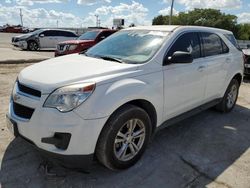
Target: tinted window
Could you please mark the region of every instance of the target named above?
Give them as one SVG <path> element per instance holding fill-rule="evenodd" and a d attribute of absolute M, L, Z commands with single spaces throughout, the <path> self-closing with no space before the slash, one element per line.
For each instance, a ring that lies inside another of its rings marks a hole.
<path fill-rule="evenodd" d="M 59 31 L 59 36 L 68 37 L 75 37 L 77 36 L 73 33 L 68 31 Z"/>
<path fill-rule="evenodd" d="M 221 40 L 222 44 L 223 53 L 228 53 L 229 52 L 229 48 L 228 47 L 223 40 Z"/>
<path fill-rule="evenodd" d="M 217 35 L 212 33 L 202 33 L 202 36 L 204 48 L 204 54 L 205 56 L 209 56 L 218 55 L 224 53 L 224 51 L 222 46 L 222 42 L 221 38 Z"/>
<path fill-rule="evenodd" d="M 54 30 L 47 30 L 49 31 L 45 31 L 42 33 L 46 36 L 59 36 L 59 35 L 58 31 Z"/>
<path fill-rule="evenodd" d="M 167 56 L 169 57 L 173 55 L 173 53 L 177 51 L 181 51 L 188 52 L 192 54 L 193 58 L 197 58 L 201 57 L 201 52 L 199 40 L 198 33 L 185 33 L 177 39 L 175 43 L 173 45 L 168 52 Z"/>
<path fill-rule="evenodd" d="M 103 37 L 106 38 L 115 32 L 111 31 L 105 31 L 101 33 L 98 37 L 99 38 Z"/>
<path fill-rule="evenodd" d="M 95 39 L 97 36 L 99 32 L 100 31 L 89 31 L 85 33 L 78 38 L 78 40 L 95 40 Z"/>
<path fill-rule="evenodd" d="M 235 47 L 239 49 L 240 48 L 238 44 L 236 39 L 235 38 L 233 34 L 224 34 L 224 35 Z"/>
<path fill-rule="evenodd" d="M 52 31 L 50 30 L 46 31 L 45 31 L 40 34 L 44 34 L 44 36 L 52 36 Z"/>

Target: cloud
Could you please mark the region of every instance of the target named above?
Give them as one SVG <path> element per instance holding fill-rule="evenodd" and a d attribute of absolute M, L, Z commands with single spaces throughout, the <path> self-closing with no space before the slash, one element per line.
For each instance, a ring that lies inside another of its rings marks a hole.
<path fill-rule="evenodd" d="M 35 4 L 35 3 L 39 4 L 54 3 L 61 3 L 70 1 L 68 0 L 6 0 L 6 3 L 16 2 L 16 4 L 21 5 L 27 6 L 31 6 Z"/>
<path fill-rule="evenodd" d="M 43 8 L 41 8 L 31 9 L 26 7 L 22 7 L 23 18 L 24 26 L 33 27 L 56 27 L 57 19 L 59 23 L 59 27 L 80 27 L 82 23 L 82 19 L 70 13 L 68 13 L 52 10 L 47 10 Z M 19 16 L 19 10 L 20 6 L 6 7 L 8 6 L 0 6 L 0 25 L 4 25 L 7 21 L 10 24 L 18 24 L 20 23 Z"/>
<path fill-rule="evenodd" d="M 191 0 L 176 0 L 175 2 L 177 3 L 185 6 L 187 10 L 197 8 L 206 8 L 223 9 L 230 9 L 241 8 L 242 4 L 242 0 Z M 171 0 L 163 0 L 163 3 L 171 4 Z"/>
<path fill-rule="evenodd" d="M 237 14 L 239 24 L 240 23 L 250 23 L 250 13 L 246 12 L 248 13 L 244 12 L 243 13 Z"/>
<path fill-rule="evenodd" d="M 111 0 L 77 0 L 77 4 L 82 5 L 93 5 L 99 3 L 111 3 Z"/>
<path fill-rule="evenodd" d="M 167 8 L 160 10 L 158 13 L 162 15 L 170 15 L 170 13 L 171 9 L 170 11 L 171 7 L 167 7 Z M 174 9 L 173 10 L 173 15 L 178 15 L 179 11 L 178 11 Z"/>
<path fill-rule="evenodd" d="M 98 8 L 93 12 L 89 13 L 89 15 L 84 21 L 84 22 L 89 24 L 90 25 L 95 25 L 96 20 L 95 15 L 99 15 L 99 17 L 103 26 L 109 26 L 109 27 L 113 26 L 113 19 L 116 18 L 121 18 L 125 19 L 125 25 L 131 25 L 129 24 L 133 23 L 136 25 L 147 25 L 151 24 L 151 21 L 147 20 L 146 18 L 148 14 L 148 9 L 142 4 L 132 0 L 131 4 L 121 3 L 119 5 L 115 6 L 102 6 Z"/>

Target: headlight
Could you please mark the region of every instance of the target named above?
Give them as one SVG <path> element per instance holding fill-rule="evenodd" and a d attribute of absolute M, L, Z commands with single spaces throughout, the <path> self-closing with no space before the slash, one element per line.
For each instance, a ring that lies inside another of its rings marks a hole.
<path fill-rule="evenodd" d="M 76 49 L 77 45 L 69 45 L 68 50 L 71 51 Z"/>
<path fill-rule="evenodd" d="M 95 83 L 84 83 L 80 84 L 77 84 L 63 87 L 56 90 L 52 93 L 49 95 L 44 104 L 44 107 L 55 108 L 59 110 L 61 112 L 67 112 L 72 110 L 77 107 L 85 101 L 93 92 L 95 88 Z"/>

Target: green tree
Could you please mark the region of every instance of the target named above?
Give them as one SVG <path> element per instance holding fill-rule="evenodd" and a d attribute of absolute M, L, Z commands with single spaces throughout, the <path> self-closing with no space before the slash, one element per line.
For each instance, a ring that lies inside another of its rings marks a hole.
<path fill-rule="evenodd" d="M 175 25 L 193 25 L 206 26 L 220 28 L 230 30 L 234 32 L 237 32 L 237 16 L 223 13 L 219 10 L 213 9 L 194 9 L 194 10 L 187 12 L 180 12 L 177 16 L 173 16 L 173 19 L 172 24 Z M 156 17 L 155 17 L 152 22 L 153 25 L 164 25 L 168 24 L 169 16 L 164 16 L 160 15 Z"/>

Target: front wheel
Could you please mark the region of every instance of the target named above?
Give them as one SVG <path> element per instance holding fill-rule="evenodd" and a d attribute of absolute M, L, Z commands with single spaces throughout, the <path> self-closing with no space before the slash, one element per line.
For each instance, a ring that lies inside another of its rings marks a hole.
<path fill-rule="evenodd" d="M 96 151 L 96 155 L 98 159 L 102 164 L 111 169 L 124 169 L 129 167 L 136 163 L 140 158 L 145 150 L 149 140 L 151 132 L 151 122 L 149 117 L 147 113 L 142 109 L 136 106 L 132 105 L 126 105 L 121 108 L 113 114 L 106 124 L 102 131 L 97 144 Z"/>
<path fill-rule="evenodd" d="M 216 106 L 216 109 L 222 112 L 227 113 L 225 112 L 230 112 L 234 107 L 236 103 L 238 97 L 239 89 L 240 84 L 239 84 L 238 80 L 234 79 L 230 82 L 230 83 L 221 102 Z"/>
<path fill-rule="evenodd" d="M 28 50 L 33 51 L 37 51 L 39 47 L 37 43 L 38 42 L 33 41 L 29 41 L 31 42 L 28 42 Z"/>

